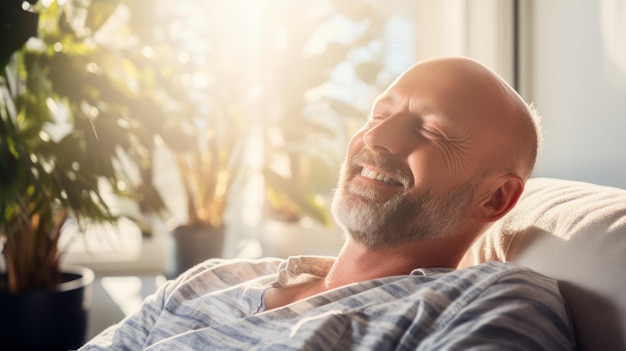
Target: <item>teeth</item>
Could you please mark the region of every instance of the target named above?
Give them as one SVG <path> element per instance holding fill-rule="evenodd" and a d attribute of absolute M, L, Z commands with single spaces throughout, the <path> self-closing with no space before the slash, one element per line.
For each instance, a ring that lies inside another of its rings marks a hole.
<path fill-rule="evenodd" d="M 370 169 L 364 168 L 363 168 L 361 172 L 361 175 L 370 179 L 381 181 L 387 184 L 396 185 L 401 185 L 400 183 L 382 174 L 376 172 Z"/>

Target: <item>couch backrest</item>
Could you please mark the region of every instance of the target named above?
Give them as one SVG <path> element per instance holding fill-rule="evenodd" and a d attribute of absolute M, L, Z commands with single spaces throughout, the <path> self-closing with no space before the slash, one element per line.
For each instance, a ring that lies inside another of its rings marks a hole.
<path fill-rule="evenodd" d="M 626 190 L 573 181 L 548 178 L 534 178 L 528 181 L 524 192 L 516 207 L 506 216 L 494 224 L 469 250 L 463 264 L 467 265 L 492 260 L 512 262 L 526 266 L 559 281 L 559 286 L 571 313 L 578 346 L 580 350 L 626 350 Z"/>

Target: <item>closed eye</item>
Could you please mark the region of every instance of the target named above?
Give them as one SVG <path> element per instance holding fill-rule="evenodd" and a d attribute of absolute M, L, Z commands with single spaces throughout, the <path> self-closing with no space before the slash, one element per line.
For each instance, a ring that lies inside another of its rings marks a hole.
<path fill-rule="evenodd" d="M 420 128 L 421 133 L 425 136 L 429 138 L 436 138 L 438 139 L 442 137 L 442 135 L 429 129 L 425 128 Z"/>

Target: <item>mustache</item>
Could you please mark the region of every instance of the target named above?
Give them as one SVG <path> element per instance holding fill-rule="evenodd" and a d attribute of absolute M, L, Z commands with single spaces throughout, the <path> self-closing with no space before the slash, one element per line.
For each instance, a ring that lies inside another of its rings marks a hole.
<path fill-rule="evenodd" d="M 404 164 L 391 157 L 387 157 L 378 153 L 374 153 L 367 149 L 361 149 L 353 156 L 349 163 L 351 172 L 353 173 L 357 173 L 363 165 L 369 165 L 377 168 L 389 174 L 390 177 L 403 184 L 405 188 L 409 187 L 413 185 L 413 179 L 411 170 Z"/>

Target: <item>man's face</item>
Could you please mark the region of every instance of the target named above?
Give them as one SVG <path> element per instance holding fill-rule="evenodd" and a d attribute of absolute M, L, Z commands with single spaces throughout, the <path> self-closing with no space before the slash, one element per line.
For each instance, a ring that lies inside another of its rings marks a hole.
<path fill-rule="evenodd" d="M 484 108 L 475 108 L 487 104 L 464 83 L 462 77 L 434 67 L 421 67 L 417 66 L 397 81 L 374 103 L 368 123 L 351 139 L 332 206 L 334 216 L 352 238 L 374 249 L 392 247 L 413 241 L 451 235 L 462 220 L 471 215 L 475 191 L 481 178 L 481 163 L 490 143 L 486 141 L 488 127 L 482 128 Z"/>

